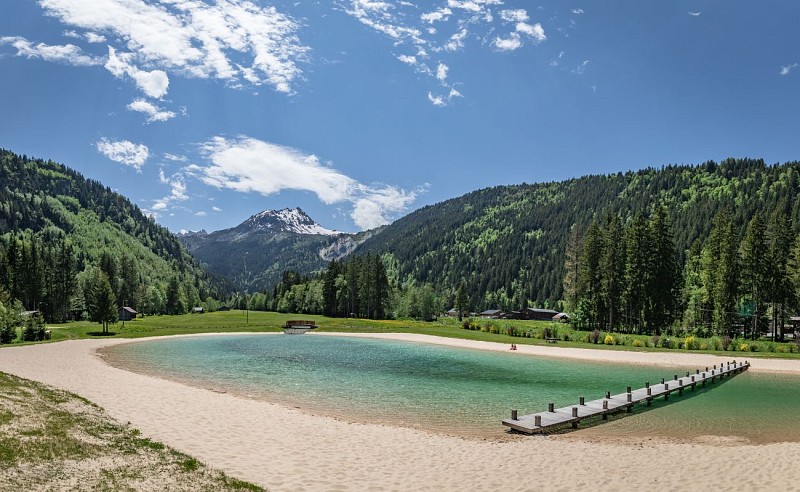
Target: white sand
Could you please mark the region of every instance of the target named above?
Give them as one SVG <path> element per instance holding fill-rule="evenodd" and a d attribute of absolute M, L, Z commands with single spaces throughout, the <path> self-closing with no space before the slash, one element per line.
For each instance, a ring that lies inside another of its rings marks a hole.
<path fill-rule="evenodd" d="M 96 348 L 126 342 L 122 340 L 81 340 L 0 349 L 0 371 L 64 388 L 103 406 L 111 416 L 140 429 L 145 436 L 164 442 L 234 476 L 266 486 L 272 491 L 338 490 L 632 490 L 645 488 L 663 490 L 800 490 L 800 469 L 793 461 L 800 453 L 800 442 L 752 446 L 711 439 L 685 444 L 656 440 L 584 442 L 579 433 L 550 437 L 534 436 L 505 441 L 477 441 L 425 433 L 412 429 L 348 423 L 275 405 L 183 385 L 110 367 L 95 354 Z M 726 359 L 682 353 L 645 353 L 520 346 L 518 352 L 583 359 L 698 366 L 716 363 Z M 385 337 L 494 350 L 508 350 L 507 345 L 391 333 Z M 800 361 L 752 359 L 753 369 L 800 373 Z"/>

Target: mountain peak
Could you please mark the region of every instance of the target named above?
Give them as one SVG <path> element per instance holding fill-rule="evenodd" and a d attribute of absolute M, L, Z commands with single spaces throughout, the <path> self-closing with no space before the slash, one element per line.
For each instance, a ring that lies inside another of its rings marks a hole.
<path fill-rule="evenodd" d="M 299 207 L 292 209 L 286 208 L 279 210 L 266 210 L 252 216 L 242 224 L 257 230 L 269 229 L 278 232 L 292 232 L 300 234 L 339 235 L 339 232 L 325 228 L 317 223 L 301 209 Z"/>

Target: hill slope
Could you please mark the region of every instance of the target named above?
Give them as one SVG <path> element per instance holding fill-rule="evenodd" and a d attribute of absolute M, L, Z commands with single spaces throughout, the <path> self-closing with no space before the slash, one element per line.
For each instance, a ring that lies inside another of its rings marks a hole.
<path fill-rule="evenodd" d="M 610 212 L 628 220 L 638 214 L 648 214 L 655 205 L 666 205 L 672 220 L 677 249 L 683 255 L 696 239 L 705 240 L 713 218 L 722 207 L 732 209 L 740 238 L 753 211 L 760 210 L 767 215 L 780 206 L 790 214 L 794 233 L 800 229 L 800 202 L 797 198 L 800 187 L 800 162 L 768 166 L 762 160 L 730 159 L 720 163 L 710 162 L 697 166 L 674 166 L 601 176 L 587 176 L 556 183 L 526 184 L 488 188 L 418 210 L 386 227 L 381 233 L 364 242 L 354 253 L 389 253 L 397 263 L 401 280 L 409 277 L 452 292 L 464 280 L 474 308 L 520 307 L 527 301 L 540 305 L 554 305 L 561 299 L 566 244 L 573 224 L 579 231 L 585 230 L 590 222 Z"/>
<path fill-rule="evenodd" d="M 96 181 L 87 179 L 75 171 L 55 162 L 29 158 L 0 149 L 0 285 L 9 290 L 30 309 L 39 308 L 47 297 L 47 289 L 56 289 L 48 279 L 52 273 L 47 265 L 37 265 L 32 272 L 22 272 L 28 267 L 30 250 L 34 245 L 42 257 L 68 245 L 76 258 L 71 268 L 73 275 L 90 267 L 99 266 L 105 253 L 106 261 L 104 268 L 110 272 L 119 301 L 140 308 L 154 303 L 163 305 L 168 282 L 176 277 L 184 288 L 184 303 L 194 303 L 214 290 L 203 269 L 185 250 L 174 235 L 144 215 L 135 204 Z M 29 292 L 31 277 L 42 283 L 40 291 Z M 54 308 L 45 304 L 45 311 Z"/>

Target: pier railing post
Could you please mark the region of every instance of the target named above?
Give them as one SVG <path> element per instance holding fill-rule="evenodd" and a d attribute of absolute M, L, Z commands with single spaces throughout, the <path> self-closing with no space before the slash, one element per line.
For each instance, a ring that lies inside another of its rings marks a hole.
<path fill-rule="evenodd" d="M 572 417 L 578 417 L 578 408 L 576 407 L 572 407 Z"/>
<path fill-rule="evenodd" d="M 514 410 L 511 411 L 511 416 L 512 420 L 518 420 L 518 411 L 514 409 Z"/>
<path fill-rule="evenodd" d="M 554 412 L 554 403 L 548 403 L 548 412 Z"/>
<path fill-rule="evenodd" d="M 581 396 L 579 399 L 579 404 L 581 405 L 585 405 L 585 397 Z"/>
<path fill-rule="evenodd" d="M 535 417 L 534 415 L 534 422 L 535 426 L 540 427 L 542 426 L 541 421 L 541 417 L 540 415 L 536 415 Z"/>
<path fill-rule="evenodd" d="M 606 400 L 611 398 L 611 394 L 610 391 L 607 391 L 605 395 Z"/>

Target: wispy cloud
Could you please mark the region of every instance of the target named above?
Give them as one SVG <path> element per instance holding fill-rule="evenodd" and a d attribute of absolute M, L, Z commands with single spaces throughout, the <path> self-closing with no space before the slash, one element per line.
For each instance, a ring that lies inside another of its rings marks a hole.
<path fill-rule="evenodd" d="M 217 137 L 201 145 L 201 152 L 211 164 L 205 166 L 191 165 L 184 168 L 206 184 L 219 188 L 224 188 L 246 193 L 252 192 L 269 195 L 285 190 L 297 190 L 313 192 L 325 204 L 348 202 L 354 204 L 351 216 L 357 225 L 364 229 L 372 228 L 389 222 L 391 216 L 402 211 L 416 199 L 418 191 L 407 191 L 391 185 L 365 185 L 333 168 L 322 164 L 317 156 L 287 147 L 243 136 L 235 139 Z"/>
<path fill-rule="evenodd" d="M 147 146 L 143 144 L 138 144 L 125 140 L 112 141 L 104 137 L 99 141 L 95 145 L 98 151 L 109 159 L 113 161 L 133 167 L 137 172 L 141 172 L 141 169 L 149 157 L 149 150 Z"/>
<path fill-rule="evenodd" d="M 585 71 L 587 67 L 590 63 L 590 60 L 584 60 L 583 62 L 571 71 L 574 74 L 578 75 L 582 75 Z"/>
<path fill-rule="evenodd" d="M 127 107 L 128 110 L 142 113 L 146 115 L 148 124 L 149 123 L 153 122 L 166 121 L 173 118 L 178 115 L 171 111 L 165 110 L 146 100 L 141 98 L 133 101 Z"/>
<path fill-rule="evenodd" d="M 101 59 L 85 53 L 81 48 L 73 44 L 59 45 L 48 45 L 44 43 L 35 43 L 30 41 L 23 37 L 15 36 L 10 37 L 0 37 L 0 46 L 5 45 L 9 45 L 17 49 L 16 56 L 25 57 L 31 59 L 40 59 L 46 61 L 60 63 L 77 66 L 94 66 L 103 64 Z"/>
<path fill-rule="evenodd" d="M 155 215 L 156 217 L 168 210 L 173 203 L 183 202 L 189 199 L 185 177 L 180 173 L 176 173 L 170 176 L 166 176 L 163 169 L 159 169 L 159 179 L 161 183 L 170 186 L 170 194 L 162 198 L 155 200 L 149 212 Z"/>
<path fill-rule="evenodd" d="M 572 9 L 572 13 L 578 15 L 583 14 L 585 13 L 583 9 L 579 8 L 574 8 L 576 9 Z"/>
<path fill-rule="evenodd" d="M 83 35 L 88 42 L 100 42 L 101 38 L 114 39 L 108 57 L 116 56 L 117 62 L 111 61 L 112 74 L 124 73 L 133 78 L 142 90 L 152 89 L 151 83 L 140 80 L 161 73 L 168 73 L 190 77 L 220 79 L 234 87 L 246 83 L 272 86 L 277 92 L 293 93 L 293 84 L 303 75 L 299 66 L 309 49 L 301 44 L 297 35 L 300 25 L 296 20 L 272 7 L 263 7 L 250 0 L 218 0 L 212 3 L 184 0 L 153 2 L 142 0 L 38 0 L 46 13 L 74 30 L 86 30 Z"/>
<path fill-rule="evenodd" d="M 690 11 L 689 10 L 688 15 L 695 17 L 697 17 L 701 15 L 703 13 L 699 11 Z"/>
<path fill-rule="evenodd" d="M 798 63 L 795 63 L 783 66 L 782 66 L 779 73 L 783 76 L 790 74 L 794 69 L 798 68 Z"/>
<path fill-rule="evenodd" d="M 445 0 L 436 5 L 424 7 L 401 1 L 385 0 L 336 0 L 336 4 L 358 21 L 391 39 L 396 49 L 395 57 L 419 73 L 429 76 L 431 81 L 440 87 L 435 90 L 428 89 L 428 99 L 434 106 L 445 106 L 453 93 L 461 97 L 462 82 L 450 80 L 459 76 L 453 71 L 447 72 L 446 77 L 442 77 L 439 66 L 456 67 L 449 59 L 471 47 L 490 46 L 496 51 L 512 51 L 523 47 L 527 39 L 536 44 L 547 39 L 544 29 L 540 23 L 531 23 L 528 10 L 504 8 L 504 0 Z M 446 90 L 447 96 L 435 94 Z"/>

